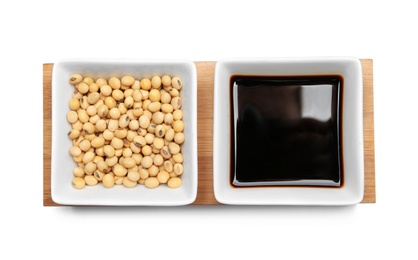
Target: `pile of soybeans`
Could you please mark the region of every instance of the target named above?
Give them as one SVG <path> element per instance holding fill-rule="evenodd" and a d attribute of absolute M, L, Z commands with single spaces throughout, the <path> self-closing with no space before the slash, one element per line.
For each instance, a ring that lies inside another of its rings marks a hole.
<path fill-rule="evenodd" d="M 67 119 L 71 126 L 68 136 L 72 141 L 72 147 L 68 150 L 77 165 L 73 171 L 74 176 L 72 183 L 75 188 L 80 189 L 102 183 L 107 189 L 119 184 L 131 189 L 140 183 L 149 188 L 155 188 L 164 183 L 171 188 L 179 188 L 182 183 L 181 176 L 183 172 L 183 156 L 181 152 L 181 147 L 185 140 L 181 97 L 182 81 L 179 77 L 161 76 L 156 75 L 150 78 L 136 79 L 128 74 L 122 77 L 98 78 L 84 77 L 79 74 L 74 74 L 69 77 L 69 81 L 75 88 L 72 97 L 69 102 L 70 111 L 67 115 Z"/>

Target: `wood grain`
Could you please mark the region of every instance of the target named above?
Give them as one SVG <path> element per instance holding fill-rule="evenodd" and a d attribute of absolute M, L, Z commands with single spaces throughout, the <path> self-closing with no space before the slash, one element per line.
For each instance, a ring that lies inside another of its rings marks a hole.
<path fill-rule="evenodd" d="M 212 205 L 219 204 L 214 197 L 213 186 L 213 158 L 212 154 L 213 130 L 213 101 L 214 73 L 216 61 L 200 61 L 195 63 L 197 71 L 198 85 L 198 172 L 199 177 L 197 198 L 193 204 L 198 205 Z M 374 134 L 373 85 L 373 63 L 371 59 L 362 59 L 364 91 L 364 151 L 365 173 L 365 191 L 362 203 L 376 203 L 375 182 Z M 53 64 L 43 64 L 43 85 L 44 135 L 44 168 L 43 177 L 44 206 L 61 206 L 52 201 L 51 196 L 51 126 L 52 122 L 51 117 L 52 100 L 51 93 L 51 83 Z"/>
<path fill-rule="evenodd" d="M 44 64 L 43 67 L 43 145 L 44 143 L 43 152 L 43 163 L 44 167 L 43 174 L 43 190 L 44 206 L 55 206 L 59 204 L 54 203 L 51 197 L 51 151 L 52 137 L 51 133 L 52 129 L 52 95 L 51 91 L 52 81 L 52 72 L 53 64 Z"/>
<path fill-rule="evenodd" d="M 365 185 L 364 196 L 362 202 L 365 203 L 376 203 L 375 178 L 375 164 L 374 141 L 374 114 L 373 91 L 373 59 L 361 59 L 363 70 L 363 118 L 364 140 L 364 155 L 365 177 Z"/>

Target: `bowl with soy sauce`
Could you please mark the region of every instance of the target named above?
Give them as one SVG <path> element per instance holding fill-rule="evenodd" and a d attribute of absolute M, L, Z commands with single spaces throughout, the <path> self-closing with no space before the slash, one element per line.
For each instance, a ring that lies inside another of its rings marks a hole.
<path fill-rule="evenodd" d="M 360 60 L 352 57 L 327 57 L 325 58 L 279 58 L 247 59 L 225 59 L 217 62 L 215 72 L 214 97 L 214 138 L 213 149 L 214 191 L 216 199 L 222 204 L 265 205 L 349 205 L 361 202 L 364 191 L 363 116 L 363 97 L 362 70 Z"/>

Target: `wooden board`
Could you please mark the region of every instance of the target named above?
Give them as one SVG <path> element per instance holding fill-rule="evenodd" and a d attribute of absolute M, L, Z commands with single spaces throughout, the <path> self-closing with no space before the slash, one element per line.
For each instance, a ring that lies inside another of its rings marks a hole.
<path fill-rule="evenodd" d="M 193 204 L 200 205 L 212 205 L 219 204 L 214 197 L 213 186 L 213 158 L 212 154 L 213 130 L 213 103 L 214 73 L 216 61 L 202 61 L 200 62 L 195 62 L 197 70 L 198 86 L 198 177 L 198 192 L 196 200 Z M 362 59 L 364 92 L 364 151 L 365 173 L 365 191 L 362 203 L 376 203 L 375 182 L 374 134 L 373 82 L 373 61 L 370 59 Z M 59 206 L 59 204 L 54 203 L 51 198 L 51 127 L 52 123 L 51 116 L 52 101 L 51 90 L 51 81 L 53 64 L 43 64 L 43 114 L 44 155 L 43 190 L 44 206 Z"/>

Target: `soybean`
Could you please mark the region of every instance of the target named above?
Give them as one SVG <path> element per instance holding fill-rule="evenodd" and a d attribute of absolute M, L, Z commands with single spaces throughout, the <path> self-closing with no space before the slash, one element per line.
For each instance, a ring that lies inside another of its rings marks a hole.
<path fill-rule="evenodd" d="M 179 163 L 183 163 L 183 161 L 184 159 L 182 154 L 180 153 L 173 155 L 172 157 L 174 161 L 174 162 Z"/>
<path fill-rule="evenodd" d="M 170 142 L 173 140 L 175 133 L 173 129 L 170 129 L 166 131 L 165 136 L 165 140 L 169 141 Z"/>
<path fill-rule="evenodd" d="M 100 98 L 100 94 L 97 92 L 91 92 L 93 93 L 89 93 L 87 99 L 88 103 L 91 104 L 95 104 Z"/>
<path fill-rule="evenodd" d="M 103 131 L 103 136 L 106 141 L 111 141 L 115 136 L 114 132 L 113 132 L 108 129 L 107 129 Z"/>
<path fill-rule="evenodd" d="M 89 84 L 89 91 L 90 93 L 97 92 L 98 92 L 99 88 L 99 86 L 97 85 L 98 84 L 93 82 Z"/>
<path fill-rule="evenodd" d="M 97 185 L 98 181 L 93 175 L 86 175 L 84 178 L 85 183 L 89 186 L 92 186 Z"/>
<path fill-rule="evenodd" d="M 155 148 L 159 150 L 159 149 L 163 148 L 164 144 L 164 140 L 162 138 L 158 137 L 157 137 L 155 138 L 154 139 L 153 144 Z"/>
<path fill-rule="evenodd" d="M 170 94 L 166 92 L 165 94 L 164 92 L 161 96 L 161 101 L 163 104 L 167 104 L 170 103 L 171 99 L 171 95 Z"/>
<path fill-rule="evenodd" d="M 78 110 L 77 116 L 78 114 L 78 120 L 79 118 L 80 122 L 85 123 L 89 121 L 89 117 L 86 111 L 87 110 Z"/>
<path fill-rule="evenodd" d="M 140 178 L 140 173 L 137 171 L 129 171 L 127 175 L 127 176 L 130 181 L 137 182 Z"/>
<path fill-rule="evenodd" d="M 173 164 L 169 161 L 168 160 L 164 162 L 164 170 L 168 172 L 169 173 L 173 172 Z"/>
<path fill-rule="evenodd" d="M 173 122 L 173 130 L 176 132 L 182 132 L 184 129 L 184 125 L 183 121 L 179 120 L 177 120 Z"/>
<path fill-rule="evenodd" d="M 136 136 L 133 140 L 134 145 L 138 147 L 142 147 L 146 145 L 146 139 L 142 136 Z"/>
<path fill-rule="evenodd" d="M 152 166 L 153 164 L 153 160 L 150 156 L 146 156 L 142 158 L 141 162 L 141 166 L 145 168 L 148 168 Z"/>
<path fill-rule="evenodd" d="M 113 173 L 117 176 L 122 177 L 126 175 L 127 173 L 127 169 L 121 165 L 119 164 L 115 164 L 117 165 L 113 166 Z"/>
<path fill-rule="evenodd" d="M 98 137 L 94 138 L 91 142 L 91 146 L 95 148 L 99 148 L 103 146 L 105 142 L 104 138 L 102 137 Z"/>
<path fill-rule="evenodd" d="M 178 154 L 180 151 L 180 147 L 177 143 L 171 142 L 168 146 L 169 150 L 172 155 Z"/>
<path fill-rule="evenodd" d="M 164 171 L 160 171 L 157 176 L 157 178 L 160 184 L 161 183 L 167 183 L 167 181 L 168 181 L 170 177 L 168 172 Z"/>
<path fill-rule="evenodd" d="M 121 85 L 121 84 L 120 80 L 116 77 L 111 77 L 108 82 L 110 86 L 110 88 L 111 86 L 113 90 L 117 90 L 120 89 Z"/>
<path fill-rule="evenodd" d="M 156 102 L 161 100 L 161 95 L 160 91 L 156 89 L 152 89 L 151 91 L 150 89 L 149 96 L 149 100 L 153 102 Z"/>
<path fill-rule="evenodd" d="M 89 122 L 93 124 L 96 124 L 99 119 L 100 121 L 100 117 L 96 114 L 94 115 L 89 118 Z"/>
<path fill-rule="evenodd" d="M 177 175 L 182 175 L 184 170 L 183 167 L 183 165 L 179 163 L 176 163 L 174 166 L 174 173 Z"/>
<path fill-rule="evenodd" d="M 163 111 L 165 113 L 172 113 L 174 109 L 172 105 L 168 104 L 163 104 L 161 107 L 161 111 Z"/>
<path fill-rule="evenodd" d="M 83 168 L 81 167 L 77 167 L 73 169 L 73 173 L 75 177 L 84 177 L 85 173 Z"/>
<path fill-rule="evenodd" d="M 112 88 L 108 85 L 102 85 L 100 88 L 100 92 L 103 96 L 107 97 L 111 95 L 112 93 Z"/>
<path fill-rule="evenodd" d="M 78 74 L 72 74 L 69 78 L 69 82 L 74 85 L 79 83 L 81 82 L 83 78 L 82 75 Z"/>
<path fill-rule="evenodd" d="M 87 174 L 91 175 L 95 170 L 96 172 L 97 167 L 96 163 L 92 162 L 90 162 L 85 165 L 84 166 L 84 170 Z"/>
<path fill-rule="evenodd" d="M 147 78 L 143 78 L 145 79 L 142 79 L 140 83 L 140 87 L 145 90 L 149 90 L 151 87 L 151 81 Z"/>
<path fill-rule="evenodd" d="M 71 98 L 69 102 L 69 106 L 71 110 L 75 111 L 79 109 L 80 107 L 80 102 L 79 100 L 75 98 Z"/>
<path fill-rule="evenodd" d="M 151 177 L 145 180 L 145 186 L 148 188 L 155 188 L 159 186 L 159 182 L 157 178 L 153 177 Z"/>
<path fill-rule="evenodd" d="M 148 105 L 147 109 L 151 112 L 153 113 L 159 111 L 160 111 L 161 107 L 161 103 L 157 101 L 153 102 L 152 102 Z"/>
<path fill-rule="evenodd" d="M 98 170 L 102 172 L 107 173 L 108 171 L 108 167 L 107 163 L 103 160 L 101 161 L 100 161 L 96 163 L 97 167 Z"/>
<path fill-rule="evenodd" d="M 144 168 L 140 169 L 139 170 L 140 178 L 145 180 L 145 179 L 149 178 L 149 173 L 147 169 L 142 169 Z"/>
<path fill-rule="evenodd" d="M 173 177 L 169 179 L 167 185 L 171 188 L 177 188 L 181 186 L 182 182 L 183 181 L 179 178 L 177 177 Z"/>
<path fill-rule="evenodd" d="M 91 117 L 96 115 L 97 113 L 97 108 L 93 105 L 89 105 L 91 106 L 88 106 L 86 110 L 87 114 Z"/>
<path fill-rule="evenodd" d="M 171 125 L 173 121 L 173 117 L 172 113 L 167 113 L 164 117 L 164 123 L 168 125 Z"/>
<path fill-rule="evenodd" d="M 114 100 L 118 101 L 122 101 L 120 100 L 124 99 L 124 95 L 122 91 L 118 89 L 115 89 L 114 91 L 113 89 L 112 96 L 114 99 Z"/>
<path fill-rule="evenodd" d="M 107 109 L 111 109 L 115 107 L 116 107 L 116 102 L 114 98 L 110 96 L 108 97 L 106 97 L 104 101 L 106 106 L 109 108 Z"/>
<path fill-rule="evenodd" d="M 179 145 L 183 143 L 184 143 L 185 137 L 183 133 L 181 132 L 179 132 L 174 135 L 174 139 L 175 143 L 179 144 Z"/>
<path fill-rule="evenodd" d="M 135 160 L 129 157 L 123 159 L 121 165 L 128 169 L 129 169 L 135 166 L 136 164 Z"/>
<path fill-rule="evenodd" d="M 89 86 L 84 82 L 80 82 L 79 84 L 78 82 L 77 88 L 80 93 L 85 94 L 89 91 Z"/>
<path fill-rule="evenodd" d="M 160 151 L 160 153 L 164 159 L 170 159 L 172 155 L 170 152 L 169 148 L 167 147 L 169 146 L 163 146 L 163 147 Z"/>
<path fill-rule="evenodd" d="M 91 144 L 89 140 L 85 139 L 83 140 L 79 143 L 79 147 L 82 151 L 86 152 L 87 151 L 91 148 Z"/>
<path fill-rule="evenodd" d="M 182 86 L 182 80 L 178 77 L 173 77 L 172 80 L 172 87 L 178 90 L 181 90 Z"/>
<path fill-rule="evenodd" d="M 110 143 L 113 148 L 116 149 L 121 149 L 123 146 L 123 140 L 116 137 L 114 137 L 111 141 L 111 143 Z"/>
<path fill-rule="evenodd" d="M 93 174 L 93 175 L 99 182 L 102 181 L 105 174 L 104 172 L 99 171 L 95 171 Z"/>
<path fill-rule="evenodd" d="M 74 179 L 73 177 L 72 183 L 75 188 L 80 189 L 84 188 L 86 184 L 85 180 L 84 179 L 84 178 L 79 177 L 75 177 Z"/>
<path fill-rule="evenodd" d="M 127 75 L 125 76 L 123 76 L 121 80 L 121 83 L 124 85 L 129 87 L 133 85 L 135 81 L 135 78 L 131 76 Z"/>
<path fill-rule="evenodd" d="M 167 87 L 171 85 L 172 84 L 172 80 L 170 76 L 166 75 L 163 75 L 161 79 L 161 82 L 164 87 Z"/>
<path fill-rule="evenodd" d="M 100 87 L 107 84 L 107 80 L 106 80 L 103 78 L 99 78 L 96 80 L 96 84 Z"/>
<path fill-rule="evenodd" d="M 77 112 L 73 111 L 71 111 L 67 113 L 67 118 L 68 122 L 72 124 L 77 122 L 78 118 L 78 116 Z"/>
<path fill-rule="evenodd" d="M 132 94 L 132 95 L 134 102 L 138 102 L 142 101 L 142 92 L 138 89 L 137 89 L 133 91 Z"/>
<path fill-rule="evenodd" d="M 133 106 L 134 102 L 133 97 L 131 96 L 129 96 L 125 98 L 124 102 L 124 106 L 129 109 L 130 108 Z"/>
<path fill-rule="evenodd" d="M 160 125 L 159 125 L 156 127 L 155 134 L 158 138 L 159 137 L 164 137 L 164 136 L 166 132 L 166 128 L 164 126 Z"/>
<path fill-rule="evenodd" d="M 119 119 L 120 117 L 120 113 L 119 109 L 118 109 L 115 107 L 111 109 L 110 108 L 109 115 L 112 119 Z"/>
<path fill-rule="evenodd" d="M 120 139 L 124 139 L 127 135 L 128 131 L 126 129 L 119 127 L 121 128 L 116 129 L 115 132 L 114 131 L 116 137 Z"/>
<path fill-rule="evenodd" d="M 119 126 L 119 124 L 118 120 L 114 119 L 110 119 L 108 122 L 108 130 L 113 131 L 111 132 L 115 132 L 116 128 L 117 130 Z"/>
<path fill-rule="evenodd" d="M 107 129 L 107 125 L 105 120 L 101 119 L 99 119 L 95 124 L 95 131 L 99 132 L 103 132 Z"/>
<path fill-rule="evenodd" d="M 75 139 L 80 136 L 80 131 L 76 129 L 71 129 L 68 133 L 68 137 L 71 139 Z"/>
<path fill-rule="evenodd" d="M 136 153 L 132 154 L 132 157 L 135 161 L 137 166 L 138 165 L 139 165 L 143 157 L 141 154 L 134 154 Z"/>
<path fill-rule="evenodd" d="M 137 181 L 131 181 L 128 177 L 124 177 L 126 178 L 123 178 L 123 182 L 122 182 L 124 186 L 128 188 L 132 188 L 136 186 L 137 185 Z"/>
<path fill-rule="evenodd" d="M 161 87 L 161 78 L 158 76 L 153 76 L 151 80 L 151 83 L 152 87 L 156 89 Z"/>
<path fill-rule="evenodd" d="M 150 120 L 147 116 L 143 115 L 139 117 L 139 124 L 141 128 L 146 128 L 144 129 L 148 128 L 149 124 L 150 126 Z"/>
<path fill-rule="evenodd" d="M 181 120 L 183 118 L 183 114 L 181 110 L 175 110 L 173 113 L 173 119 L 176 120 Z"/>
<path fill-rule="evenodd" d="M 105 160 L 106 164 L 110 167 L 112 167 L 116 165 L 118 161 L 118 158 L 115 156 L 111 157 L 107 157 Z"/>
<path fill-rule="evenodd" d="M 122 185 L 123 181 L 125 177 L 115 176 L 114 177 L 114 183 L 117 185 Z"/>
<path fill-rule="evenodd" d="M 172 109 L 177 110 L 179 110 L 180 109 L 182 105 L 182 101 L 180 97 L 176 97 L 172 98 L 172 99 L 170 103 L 172 105 Z"/>
<path fill-rule="evenodd" d="M 162 123 L 163 122 L 165 117 L 163 113 L 159 111 L 158 111 L 154 113 L 153 112 L 152 118 L 152 122 L 158 125 Z"/>
<path fill-rule="evenodd" d="M 107 188 L 110 188 L 114 186 L 115 184 L 114 176 L 111 174 L 105 174 L 102 181 L 104 186 Z"/>
<path fill-rule="evenodd" d="M 83 83 L 84 82 L 90 86 L 94 81 L 91 77 L 87 77 L 83 79 Z"/>
<path fill-rule="evenodd" d="M 144 145 L 146 146 L 142 147 L 142 151 L 141 149 L 143 155 L 146 156 L 147 156 L 151 155 L 152 151 L 152 148 L 148 145 Z"/>
<path fill-rule="evenodd" d="M 156 154 L 153 159 L 153 161 L 154 165 L 159 166 L 163 165 L 164 161 L 164 159 L 160 154 Z"/>
<path fill-rule="evenodd" d="M 69 151 L 72 156 L 74 157 L 79 156 L 82 152 L 80 148 L 76 146 L 72 146 Z"/>
<path fill-rule="evenodd" d="M 94 133 L 95 127 L 92 123 L 88 122 L 86 122 L 83 126 L 83 133 L 87 135 L 92 134 Z"/>
<path fill-rule="evenodd" d="M 90 152 L 86 152 L 83 156 L 82 162 L 85 164 L 89 163 L 89 162 L 93 161 L 93 160 L 95 156 L 95 154 L 93 152 L 89 151 Z"/>
<path fill-rule="evenodd" d="M 76 120 L 78 121 L 73 124 L 71 124 L 71 125 L 73 129 L 77 129 L 79 131 L 83 130 L 83 123 L 82 123 L 78 120 Z"/>
<path fill-rule="evenodd" d="M 106 105 L 102 105 L 98 107 L 97 112 L 98 115 L 103 118 L 104 117 L 106 117 L 109 111 L 109 109 Z"/>
<path fill-rule="evenodd" d="M 149 168 L 148 169 L 149 176 L 153 177 L 157 176 L 157 175 L 159 171 L 159 167 L 158 167 L 154 165 L 153 165 Z"/>
<path fill-rule="evenodd" d="M 130 120 L 130 121 L 128 125 L 129 129 L 131 130 L 135 130 L 139 129 L 140 125 L 139 126 L 139 121 L 135 119 L 134 120 Z"/>

